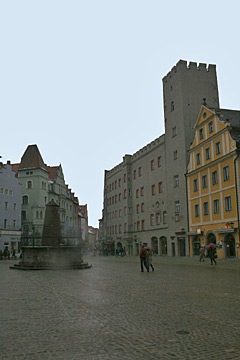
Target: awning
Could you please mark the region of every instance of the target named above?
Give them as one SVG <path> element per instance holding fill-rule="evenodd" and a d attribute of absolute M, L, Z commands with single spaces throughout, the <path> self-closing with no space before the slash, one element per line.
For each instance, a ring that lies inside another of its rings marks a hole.
<path fill-rule="evenodd" d="M 219 229 L 215 230 L 215 233 L 233 233 L 234 231 L 234 229 L 230 228 L 222 228 L 224 229 Z"/>

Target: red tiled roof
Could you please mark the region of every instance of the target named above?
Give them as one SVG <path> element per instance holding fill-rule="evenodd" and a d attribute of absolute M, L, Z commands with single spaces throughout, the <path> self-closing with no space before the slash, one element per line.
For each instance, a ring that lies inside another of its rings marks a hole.
<path fill-rule="evenodd" d="M 17 177 L 19 166 L 21 165 L 18 163 L 15 164 L 11 164 L 12 168 L 12 172 L 13 170 L 16 174 Z"/>
<path fill-rule="evenodd" d="M 23 169 L 32 168 L 42 168 L 48 170 L 47 165 L 44 164 L 42 157 L 37 146 L 38 145 L 29 145 L 26 150 L 21 159 L 21 164 L 20 162 L 19 170 Z"/>
<path fill-rule="evenodd" d="M 49 179 L 53 181 L 55 179 L 57 171 L 59 167 L 60 166 L 48 166 L 49 178 Z"/>

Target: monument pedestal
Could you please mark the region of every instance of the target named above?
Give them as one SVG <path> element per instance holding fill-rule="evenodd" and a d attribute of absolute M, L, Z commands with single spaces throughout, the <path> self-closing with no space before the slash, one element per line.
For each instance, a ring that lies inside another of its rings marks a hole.
<path fill-rule="evenodd" d="M 11 269 L 28 270 L 44 270 L 79 269 L 87 269 L 92 267 L 88 263 L 84 263 L 82 259 L 82 251 L 81 247 L 71 246 L 62 246 L 56 247 L 46 246 L 42 246 L 34 247 L 26 246 L 21 248 L 22 250 L 22 258 L 18 264 L 14 264 L 14 266 L 10 267 Z"/>

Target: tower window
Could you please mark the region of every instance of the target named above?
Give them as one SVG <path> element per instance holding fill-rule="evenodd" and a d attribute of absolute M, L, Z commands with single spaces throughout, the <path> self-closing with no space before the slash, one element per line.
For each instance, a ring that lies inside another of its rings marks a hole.
<path fill-rule="evenodd" d="M 172 129 L 172 137 L 175 137 L 177 134 L 177 130 L 175 125 Z"/>

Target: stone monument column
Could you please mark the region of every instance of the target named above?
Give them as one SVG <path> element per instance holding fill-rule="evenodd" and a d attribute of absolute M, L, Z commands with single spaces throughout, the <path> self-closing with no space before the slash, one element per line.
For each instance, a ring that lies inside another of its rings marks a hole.
<path fill-rule="evenodd" d="M 54 201 L 50 201 L 47 205 L 46 203 L 46 209 L 44 222 L 42 238 L 42 246 L 47 246 L 58 247 L 60 246 L 61 234 L 61 227 L 60 218 L 59 207 Z"/>

